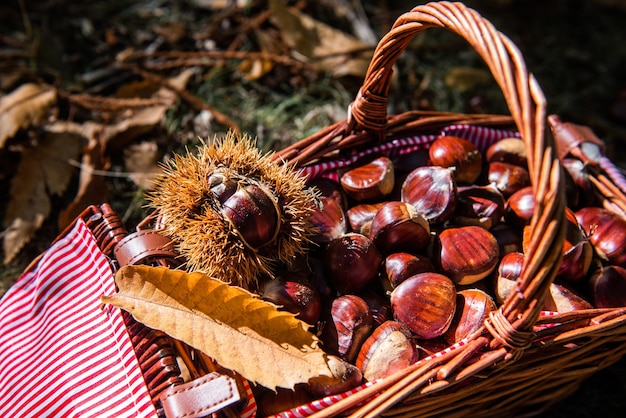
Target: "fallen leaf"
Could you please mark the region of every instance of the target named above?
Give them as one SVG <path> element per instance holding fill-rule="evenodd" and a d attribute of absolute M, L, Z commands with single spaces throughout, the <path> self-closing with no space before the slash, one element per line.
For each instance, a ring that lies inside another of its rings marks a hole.
<path fill-rule="evenodd" d="M 270 72 L 274 67 L 273 61 L 260 59 L 246 59 L 241 61 L 241 62 L 237 69 L 247 80 L 255 80 L 260 78 Z M 255 33 L 261 52 L 269 54 L 275 54 L 279 55 L 281 52 L 281 45 L 279 42 L 279 38 L 275 32 L 276 31 L 258 30 Z"/>
<path fill-rule="evenodd" d="M 102 301 L 128 311 L 139 321 L 152 328 L 161 330 L 210 356 L 221 365 L 237 372 L 247 379 L 269 388 L 291 388 L 295 385 L 321 375 L 331 376 L 325 354 L 318 345 L 319 341 L 308 329 L 307 325 L 292 314 L 277 309 L 275 305 L 264 301 L 245 290 L 211 278 L 201 273 L 192 273 L 160 267 L 138 266 L 125 266 L 118 271 L 115 278 L 119 291 L 114 295 L 102 297 Z"/>
<path fill-rule="evenodd" d="M 132 144 L 124 149 L 124 158 L 125 168 L 133 182 L 142 189 L 149 190 L 152 188 L 153 181 L 155 177 L 163 172 L 163 168 L 158 164 L 159 158 L 159 153 L 158 146 L 155 141 L 144 141 L 137 144 Z"/>
<path fill-rule="evenodd" d="M 48 132 L 43 134 L 37 146 L 25 149 L 23 153 L 15 175 L 12 179 L 10 197 L 4 219 L 4 225 L 7 229 L 4 237 L 3 244 L 5 263 L 10 262 L 29 241 L 40 227 L 49 214 L 51 208 L 50 195 L 61 195 L 66 189 L 75 169 L 67 162 L 72 159 L 76 159 L 80 154 L 84 141 L 81 137 L 70 133 L 54 133 Z"/>
<path fill-rule="evenodd" d="M 271 18 L 274 24 L 282 30 L 282 34 L 288 44 L 320 70 L 330 72 L 333 76 L 338 77 L 350 75 L 360 77 L 365 75 L 373 54 L 373 47 L 348 34 L 312 18 L 296 9 L 287 7 L 280 0 L 270 0 L 270 8 L 273 13 Z"/>
<path fill-rule="evenodd" d="M 5 96 L 0 99 L 0 148 L 3 148 L 7 140 L 12 137 L 21 129 L 25 129 L 32 125 L 40 122 L 46 115 L 49 109 L 56 101 L 56 90 L 49 86 L 27 83 L 19 87 L 11 93 Z"/>

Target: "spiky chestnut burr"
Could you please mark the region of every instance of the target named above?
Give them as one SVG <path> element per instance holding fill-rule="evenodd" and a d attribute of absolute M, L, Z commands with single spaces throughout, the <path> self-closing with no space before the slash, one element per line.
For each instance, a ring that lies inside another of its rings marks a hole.
<path fill-rule="evenodd" d="M 318 195 L 314 188 L 306 188 L 306 179 L 293 169 L 273 162 L 270 153 L 263 155 L 250 137 L 230 133 L 221 139 L 215 138 L 212 144 L 201 143 L 196 155 L 190 153 L 186 156 L 176 155 L 166 166 L 163 174 L 156 179 L 153 191 L 147 197 L 150 206 L 159 213 L 167 235 L 173 239 L 180 254 L 185 258 L 187 271 L 200 271 L 224 281 L 252 289 L 261 275 L 273 276 L 273 268 L 280 262 L 286 262 L 305 252 L 314 232 L 309 220 L 318 203 Z"/>

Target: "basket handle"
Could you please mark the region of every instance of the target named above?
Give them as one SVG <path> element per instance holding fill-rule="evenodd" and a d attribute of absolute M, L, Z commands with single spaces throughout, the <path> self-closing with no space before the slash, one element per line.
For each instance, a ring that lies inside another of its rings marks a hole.
<path fill-rule="evenodd" d="M 545 135 L 546 103 L 544 95 L 533 75 L 528 73 L 521 53 L 511 40 L 495 29 L 493 25 L 473 10 L 460 3 L 436 2 L 418 6 L 398 18 L 391 30 L 381 39 L 375 51 L 363 84 L 355 100 L 350 107 L 348 129 L 357 130 L 361 128 L 383 134 L 387 124 L 387 100 L 394 63 L 415 36 L 427 28 L 438 27 L 448 29 L 464 38 L 484 60 L 503 93 L 512 117 L 526 145 L 530 177 L 536 202 L 536 211 L 531 221 L 528 250 L 522 274 L 517 283 L 517 291 L 511 294 L 486 325 L 499 343 L 514 348 L 525 348 L 532 337 L 530 332 L 540 313 L 543 301 L 560 263 L 565 230 L 564 213 L 566 202 L 561 184 L 560 167 L 555 144 L 552 138 Z"/>
<path fill-rule="evenodd" d="M 529 345 L 532 338 L 531 330 L 539 315 L 543 301 L 556 274 L 561 258 L 565 227 L 564 213 L 566 204 L 556 146 L 552 137 L 546 137 L 546 102 L 542 91 L 532 74 L 528 73 L 521 53 L 511 40 L 497 30 L 474 10 L 460 3 L 433 2 L 418 6 L 398 18 L 392 28 L 379 42 L 357 97 L 350 106 L 348 120 L 333 125 L 281 152 L 276 157 L 299 165 L 327 150 L 337 149 L 349 143 L 357 144 L 372 133 L 382 140 L 392 129 L 392 119 L 387 114 L 387 101 L 394 63 L 416 35 L 428 28 L 437 27 L 448 29 L 466 39 L 486 63 L 502 91 L 513 119 L 527 148 L 529 172 L 536 202 L 536 209 L 530 225 L 529 243 L 522 275 L 518 280 L 516 289 L 485 324 L 495 338 L 491 348 L 500 344 L 513 348 L 523 348 Z"/>

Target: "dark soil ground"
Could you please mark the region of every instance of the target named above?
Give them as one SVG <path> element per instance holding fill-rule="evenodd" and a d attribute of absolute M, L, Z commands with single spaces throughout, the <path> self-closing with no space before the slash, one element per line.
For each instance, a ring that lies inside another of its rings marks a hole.
<path fill-rule="evenodd" d="M 467 2 L 516 43 L 524 55 L 528 69 L 534 73 L 548 100 L 548 112 L 560 115 L 562 119 L 590 126 L 607 144 L 607 153 L 618 166 L 626 166 L 626 1 L 612 0 L 537 1 L 477 0 Z M 51 0 L 32 2 L 17 0 L 0 4 L 0 45 L 6 48 L 25 43 L 34 47 L 25 65 L 39 77 L 70 90 L 80 89 L 80 77 L 112 61 L 126 43 L 136 47 L 139 42 L 149 43 L 154 34 L 147 29 L 163 22 L 183 22 L 187 33 L 169 48 L 188 47 L 194 34 L 207 29 L 207 22 L 217 22 L 219 12 L 199 7 L 201 0 L 179 1 L 157 0 L 136 2 L 121 0 L 74 2 Z M 278 67 L 263 82 L 234 79 L 227 68 L 213 72 L 194 92 L 232 118 L 247 132 L 258 137 L 265 148 L 275 148 L 307 135 L 328 124 L 333 117 L 317 110 L 331 108 L 346 109 L 359 87 L 359 77 L 334 78 L 317 74 L 300 74 L 294 78 Z M 442 83 L 449 69 L 470 67 L 485 70 L 477 58 L 464 42 L 446 33 L 428 35 L 411 45 L 398 64 L 398 79 L 390 94 L 390 105 L 393 113 L 411 109 L 431 109 L 460 112 L 508 113 L 498 89 L 491 81 L 471 81 L 468 89 Z M 622 360 L 585 381 L 577 392 L 548 412 L 539 416 L 548 418 L 621 417 L 626 411 L 626 361 Z M 30 261 L 46 248 L 59 232 L 54 218 L 68 200 L 56 200 L 51 217 L 14 262 L 0 267 L 0 296 Z M 399 15 L 418 3 L 396 1 L 364 1 L 362 5 L 373 32 L 380 38 Z M 111 203 L 130 222 L 142 217 L 141 192 L 127 180 L 110 179 Z M 168 123 L 175 128 L 159 133 L 171 136 L 178 147 L 195 134 L 181 119 L 188 118 L 188 110 L 183 107 L 168 115 Z M 4 216 L 10 180 L 15 166 L 4 151 L 0 158 L 0 216 Z M 346 22 L 329 13 L 331 2 L 304 3 L 303 8 L 317 19 L 340 25 Z M 117 48 L 99 49 L 107 33 L 116 35 L 120 43 Z M 232 42 L 236 28 L 223 29 L 224 39 L 214 37 L 213 42 Z M 246 19 L 261 11 L 263 2 L 251 2 Z M 251 34 L 240 43 L 242 49 L 254 49 L 254 43 Z M 306 114 L 316 115 L 309 124 L 293 123 Z"/>

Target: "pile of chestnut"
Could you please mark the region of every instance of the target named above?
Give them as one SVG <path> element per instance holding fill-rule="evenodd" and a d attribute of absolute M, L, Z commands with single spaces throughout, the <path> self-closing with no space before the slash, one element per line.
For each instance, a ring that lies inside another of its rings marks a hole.
<path fill-rule="evenodd" d="M 325 350 L 356 366 L 367 381 L 378 379 L 461 340 L 480 327 L 487 315 L 506 299 L 521 271 L 527 244 L 525 236 L 535 203 L 529 177 L 524 142 L 518 138 L 506 138 L 491 145 L 483 155 L 472 142 L 459 137 L 443 136 L 434 141 L 428 149 L 392 159 L 377 154 L 340 173 L 340 182 L 320 177 L 309 182 L 320 190 L 320 207 L 311 219 L 318 232 L 313 238 L 315 245 L 300 269 L 281 272 L 261 289 L 263 297 L 280 305 L 315 327 Z M 563 312 L 579 309 L 626 306 L 626 219 L 601 207 L 601 202 L 586 202 L 589 186 L 582 175 L 564 170 L 567 200 L 567 234 L 560 269 L 543 310 Z"/>

